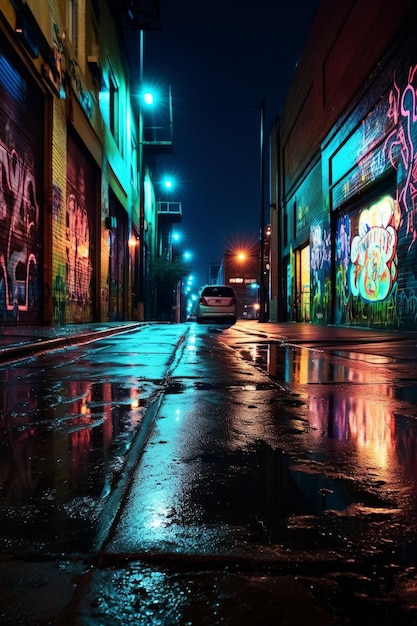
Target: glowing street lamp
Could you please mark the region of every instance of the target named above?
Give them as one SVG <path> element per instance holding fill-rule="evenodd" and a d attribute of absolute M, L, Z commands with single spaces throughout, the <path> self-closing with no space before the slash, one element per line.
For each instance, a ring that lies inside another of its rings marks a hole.
<path fill-rule="evenodd" d="M 260 305 L 258 322 L 267 322 L 267 290 L 265 272 L 265 206 L 264 208 L 265 200 L 264 180 L 265 174 L 265 144 L 264 140 L 265 128 L 265 101 L 261 100 L 260 133 L 260 216 L 260 265 L 259 294 L 259 303 Z"/>

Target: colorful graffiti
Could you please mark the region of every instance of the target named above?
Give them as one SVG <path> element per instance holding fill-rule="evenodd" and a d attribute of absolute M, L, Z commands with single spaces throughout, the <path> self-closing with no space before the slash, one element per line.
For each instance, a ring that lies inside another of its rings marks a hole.
<path fill-rule="evenodd" d="M 335 324 L 342 324 L 346 322 L 346 314 L 349 297 L 349 292 L 347 278 L 350 260 L 351 221 L 348 215 L 342 215 L 338 220 L 336 229 L 335 248 Z"/>
<path fill-rule="evenodd" d="M 331 275 L 330 271 L 331 263 L 331 234 L 330 227 L 323 229 L 321 225 L 317 224 L 311 228 L 310 245 L 310 260 L 311 280 L 310 284 L 311 302 L 311 319 L 323 322 L 328 322 L 328 314 L 331 296 Z"/>
<path fill-rule="evenodd" d="M 21 311 L 35 311 L 39 305 L 38 282 L 38 260 L 39 206 L 37 198 L 37 188 L 34 170 L 34 160 L 29 153 L 19 154 L 16 149 L 0 141 L 0 228 L 1 232 L 0 245 L 0 316 L 4 321 L 7 317 L 7 312 L 11 312 L 17 322 Z M 9 139 L 9 145 L 14 146 L 10 131 L 6 129 Z"/>
<path fill-rule="evenodd" d="M 320 323 L 324 320 L 323 306 L 329 306 L 328 316 L 333 313 L 334 323 L 416 328 L 417 322 L 417 64 L 403 64 L 401 59 L 397 65 L 390 88 L 383 94 L 376 92 L 369 93 L 364 117 L 357 119 L 352 115 L 352 125 L 343 141 L 331 145 L 328 158 L 323 152 L 324 160 L 329 166 L 331 189 L 328 195 L 333 212 L 343 207 L 335 223 L 334 238 L 334 281 L 331 285 L 334 302 L 324 297 L 327 280 L 320 268 L 323 235 L 314 220 L 310 221 L 311 269 L 311 300 L 312 320 Z M 316 209 L 318 223 L 322 222 L 323 233 L 327 226 L 326 207 L 323 201 L 323 211 Z M 373 195 L 366 205 L 357 206 L 365 192 Z M 311 191 L 306 198 L 313 197 Z"/>
<path fill-rule="evenodd" d="M 385 300 L 392 292 L 397 276 L 397 231 L 399 222 L 397 206 L 393 199 L 388 195 L 367 209 L 363 209 L 359 215 L 358 234 L 351 240 L 350 252 L 349 286 L 352 294 L 360 297 L 363 301 L 376 302 Z"/>
<path fill-rule="evenodd" d="M 403 90 L 401 90 L 394 76 L 394 83 L 389 95 L 389 107 L 388 116 L 394 123 L 395 128 L 386 139 L 384 149 L 392 166 L 396 169 L 402 169 L 405 174 L 399 178 L 397 190 L 398 205 L 406 221 L 406 235 L 411 238 L 408 249 L 409 251 L 417 239 L 417 152 L 415 148 L 417 127 L 417 100 L 416 96 L 417 84 L 417 65 L 409 68 L 407 83 Z"/>
<path fill-rule="evenodd" d="M 52 77 L 55 84 L 60 93 L 61 97 L 65 98 L 70 85 L 71 85 L 87 117 L 91 119 L 93 115 L 93 105 L 91 96 L 85 88 L 83 82 L 81 70 L 75 57 L 71 50 L 66 38 L 65 33 L 61 33 L 58 26 L 55 22 L 53 26 L 54 34 L 54 39 L 50 65 Z"/>
<path fill-rule="evenodd" d="M 92 274 L 92 266 L 90 256 L 90 231 L 87 211 L 85 207 L 85 178 L 83 168 L 80 168 L 78 174 L 78 189 L 67 195 L 66 216 L 66 288 L 69 299 L 81 305 L 85 305 L 91 301 L 90 288 L 90 282 Z"/>

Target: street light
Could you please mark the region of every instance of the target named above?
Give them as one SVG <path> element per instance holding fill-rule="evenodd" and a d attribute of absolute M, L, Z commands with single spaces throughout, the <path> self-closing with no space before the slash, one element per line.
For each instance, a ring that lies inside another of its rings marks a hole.
<path fill-rule="evenodd" d="M 175 309 L 175 322 L 180 324 L 181 318 L 181 297 L 183 281 L 182 278 L 179 278 L 176 285 Z M 192 253 L 188 251 L 183 251 L 182 258 L 183 262 L 188 262 L 192 257 Z"/>
<path fill-rule="evenodd" d="M 139 273 L 138 296 L 138 318 L 141 322 L 145 320 L 145 295 L 146 273 L 145 225 L 145 204 L 146 200 L 145 193 L 145 156 L 144 117 L 144 112 L 145 108 L 151 108 L 154 104 L 154 95 L 149 91 L 143 89 L 143 31 L 140 31 L 140 91 L 138 111 L 139 160 L 138 164 L 139 170 L 139 240 L 140 244 L 139 257 Z"/>
<path fill-rule="evenodd" d="M 259 287 L 259 303 L 260 305 L 258 322 L 267 322 L 266 305 L 267 304 L 266 297 L 265 272 L 265 243 L 264 239 L 265 221 L 265 212 L 264 208 L 265 198 L 265 191 L 264 187 L 265 181 L 265 146 L 264 137 L 265 115 L 265 101 L 261 100 L 260 131 L 260 253 L 259 266 L 260 270 Z"/>
<path fill-rule="evenodd" d="M 144 322 L 144 303 L 145 281 L 145 261 L 144 238 L 145 209 L 144 204 L 145 200 L 144 185 L 145 180 L 144 171 L 144 146 L 143 113 L 143 106 L 142 99 L 139 97 L 138 116 L 138 134 L 139 152 L 138 156 L 139 180 L 139 238 L 140 242 L 139 259 L 138 304 L 138 319 Z M 143 65 L 144 43 L 144 32 L 140 29 L 139 38 L 139 80 L 140 90 L 143 90 Z"/>

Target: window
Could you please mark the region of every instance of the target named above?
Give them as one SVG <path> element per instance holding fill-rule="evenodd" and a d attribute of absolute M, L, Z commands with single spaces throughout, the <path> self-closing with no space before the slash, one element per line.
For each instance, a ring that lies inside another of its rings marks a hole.
<path fill-rule="evenodd" d="M 297 205 L 296 200 L 294 200 L 293 207 L 293 238 L 296 238 L 297 234 Z"/>
<path fill-rule="evenodd" d="M 86 22 L 86 45 L 87 57 L 95 59 L 98 61 L 99 49 L 98 40 L 99 42 L 98 28 L 96 22 L 91 14 L 91 18 L 87 24 Z"/>
<path fill-rule="evenodd" d="M 66 32 L 68 40 L 72 47 L 73 51 L 76 56 L 77 52 L 77 0 L 66 0 Z"/>
<path fill-rule="evenodd" d="M 288 215 L 286 209 L 284 215 L 283 235 L 283 245 L 285 248 L 288 244 Z"/>
<path fill-rule="evenodd" d="M 130 171 L 130 182 L 134 187 L 137 183 L 137 161 L 138 155 L 136 138 L 132 132 L 131 137 L 131 148 Z"/>
<path fill-rule="evenodd" d="M 118 135 L 119 131 L 119 92 L 117 83 L 113 73 L 111 72 L 109 77 L 110 91 L 110 129 L 117 144 L 119 143 L 119 139 Z"/>
<path fill-rule="evenodd" d="M 223 286 L 210 286 L 203 289 L 202 296 L 207 297 L 235 297 L 234 291 L 231 287 Z"/>

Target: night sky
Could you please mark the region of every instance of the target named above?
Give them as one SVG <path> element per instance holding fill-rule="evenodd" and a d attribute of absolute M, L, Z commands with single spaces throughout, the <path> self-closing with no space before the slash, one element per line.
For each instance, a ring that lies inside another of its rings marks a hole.
<path fill-rule="evenodd" d="M 268 156 L 270 126 L 279 114 L 310 27 L 317 5 L 315 0 L 160 0 L 161 30 L 145 32 L 144 47 L 144 79 L 152 84 L 171 85 L 173 98 L 174 153 L 158 158 L 158 168 L 175 182 L 170 198 L 182 203 L 183 218 L 177 229 L 182 234 L 182 245 L 192 253 L 192 271 L 196 288 L 207 282 L 210 263 L 220 263 L 224 250 L 259 241 L 261 201 L 260 138 L 261 101 L 265 100 L 265 143 Z M 269 197 L 266 193 L 265 204 L 268 212 Z M 264 175 L 268 177 L 268 157 Z M 270 220 L 266 211 L 265 224 Z"/>

